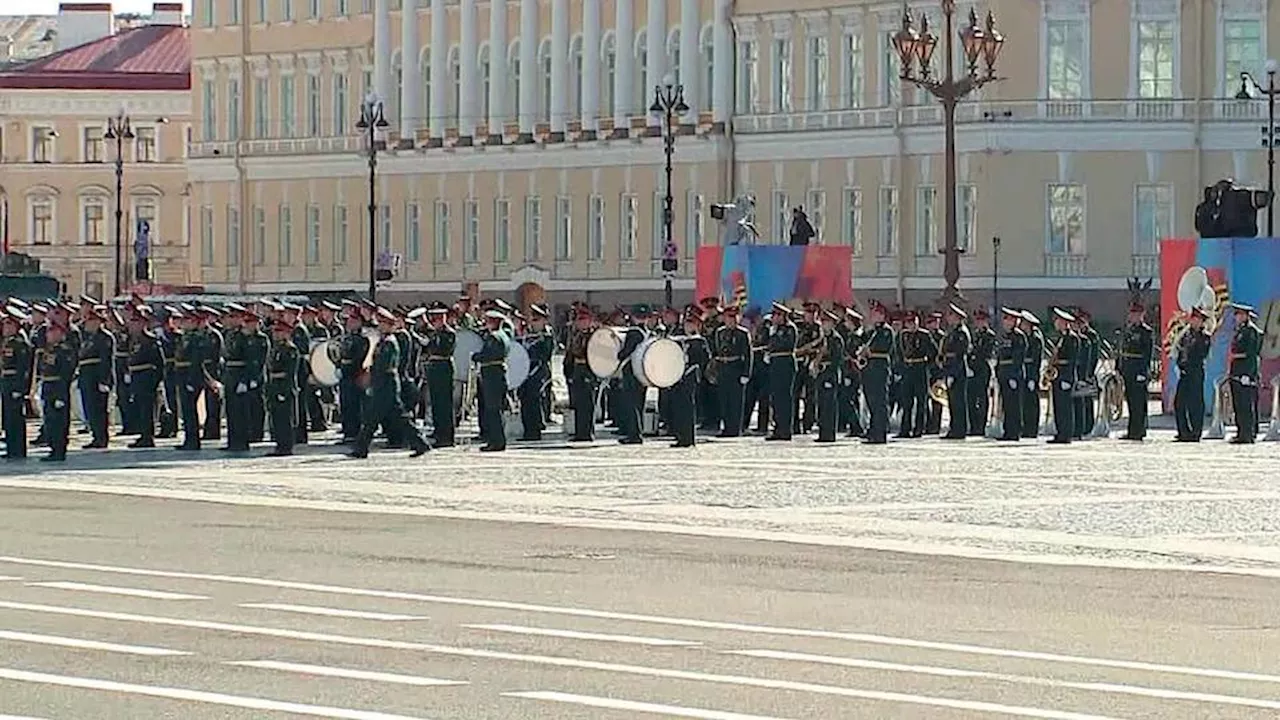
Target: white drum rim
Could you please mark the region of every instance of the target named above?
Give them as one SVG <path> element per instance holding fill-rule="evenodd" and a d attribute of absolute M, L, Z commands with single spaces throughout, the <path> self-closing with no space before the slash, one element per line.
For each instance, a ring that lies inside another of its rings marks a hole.
<path fill-rule="evenodd" d="M 645 340 L 637 349 L 633 369 L 637 377 L 645 386 L 663 389 L 673 386 L 678 382 L 684 371 L 684 353 L 679 344 L 665 337 L 652 337 Z M 656 348 L 661 352 L 672 352 L 672 357 L 681 359 L 681 367 L 677 370 L 673 370 L 670 382 L 663 378 L 655 378 L 651 376 L 648 360 L 652 357 L 650 353 Z"/>
<path fill-rule="evenodd" d="M 592 332 L 587 345 L 587 363 L 592 372 L 601 378 L 612 377 L 622 365 L 616 358 L 617 351 L 622 347 L 622 337 L 616 328 L 610 327 L 601 327 Z M 594 361 L 594 357 L 590 350 L 598 335 L 602 337 L 612 337 L 613 353 L 613 359 L 609 364 L 611 369 L 607 372 L 602 372 Z"/>
<path fill-rule="evenodd" d="M 523 384 L 531 374 L 531 359 L 524 347 L 518 343 L 508 342 L 508 354 L 506 368 L 506 377 L 509 390 L 516 388 Z M 518 362 L 512 358 L 523 358 Z M 517 369 L 522 370 L 518 374 Z"/>

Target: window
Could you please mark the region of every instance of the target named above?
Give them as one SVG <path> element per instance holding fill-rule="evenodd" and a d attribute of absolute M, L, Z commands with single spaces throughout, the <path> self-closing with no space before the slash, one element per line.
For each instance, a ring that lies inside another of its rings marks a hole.
<path fill-rule="evenodd" d="M 1135 190 L 1135 235 L 1133 252 L 1137 255 L 1157 255 L 1160 241 L 1172 236 L 1174 220 L 1174 190 L 1172 185 L 1164 184 L 1139 184 Z"/>
<path fill-rule="evenodd" d="M 568 105 L 570 120 L 580 118 L 582 113 L 582 100 L 583 55 L 583 38 L 579 35 L 575 37 L 571 43 L 570 54 L 570 75 L 568 85 L 569 100 Z M 488 62 L 486 53 L 485 65 L 486 71 Z M 486 116 L 487 114 L 487 99 L 486 101 Z M 488 86 L 486 77 L 486 91 Z"/>
<path fill-rule="evenodd" d="M 548 39 L 539 46 L 538 66 L 541 72 L 538 94 L 538 122 L 550 123 L 551 107 L 551 85 L 552 71 L 551 44 Z"/>
<path fill-rule="evenodd" d="M 1053 254 L 1079 255 L 1085 253 L 1085 191 L 1083 185 L 1073 184 L 1049 184 L 1047 194 L 1048 253 Z"/>
<path fill-rule="evenodd" d="M 203 0 L 201 4 L 201 9 L 199 13 L 203 26 L 210 27 L 216 25 L 213 0 Z"/>
<path fill-rule="evenodd" d="M 308 5 L 308 17 L 313 19 L 318 18 L 321 16 L 320 0 L 309 0 Z"/>
<path fill-rule="evenodd" d="M 511 109 L 507 117 L 511 119 L 519 120 L 521 112 L 520 96 L 519 89 L 521 68 L 519 55 L 520 49 L 519 41 L 515 41 L 511 45 L 508 52 L 509 71 L 508 100 L 507 104 Z"/>
<path fill-rule="evenodd" d="M 240 126 L 242 110 L 241 87 L 238 79 L 229 79 L 228 84 L 227 116 L 228 134 L 228 139 L 235 140 L 240 139 Z"/>
<path fill-rule="evenodd" d="M 957 247 L 962 252 L 967 252 L 976 246 L 978 210 L 977 203 L 977 190 L 975 185 L 964 184 L 957 187 Z"/>
<path fill-rule="evenodd" d="M 405 205 L 405 223 L 406 253 L 410 262 L 419 262 L 421 258 L 421 206 L 415 202 L 410 202 Z M 439 234 L 441 214 L 441 201 L 436 201 L 435 206 L 435 214 L 436 248 L 437 260 L 440 260 L 440 245 Z M 444 259 L 447 259 L 447 237 L 446 240 L 446 255 Z M 447 215 L 447 204 L 443 212 Z"/>
<path fill-rule="evenodd" d="M 437 200 L 435 204 L 434 230 L 435 238 L 435 258 L 437 262 L 448 262 L 451 257 L 451 205 L 446 201 Z"/>
<path fill-rule="evenodd" d="M 280 77 L 281 136 L 287 138 L 296 136 L 296 107 L 295 78 L 291 74 Z"/>
<path fill-rule="evenodd" d="M 756 112 L 759 95 L 759 51 L 757 42 L 753 40 L 743 40 L 738 43 L 737 68 L 737 113 L 742 114 L 751 114 Z"/>
<path fill-rule="evenodd" d="M 388 205 L 383 205 L 379 207 L 381 248 L 385 251 L 390 252 L 392 248 L 393 242 L 392 208 Z"/>
<path fill-rule="evenodd" d="M 50 196 L 35 196 L 31 201 L 31 244 L 36 245 L 50 245 L 53 241 L 55 232 L 54 223 L 54 200 Z"/>
<path fill-rule="evenodd" d="M 91 245 L 103 245 L 106 240 L 106 198 L 102 196 L 89 196 L 82 198 L 82 219 L 81 240 L 82 244 Z"/>
<path fill-rule="evenodd" d="M 843 192 L 843 223 L 842 232 L 843 242 L 853 248 L 853 254 L 860 255 L 862 251 L 862 191 L 857 188 L 845 188 Z"/>
<path fill-rule="evenodd" d="M 333 83 L 333 135 L 346 135 L 348 119 L 348 84 L 347 76 L 343 74 L 335 74 L 332 79 Z"/>
<path fill-rule="evenodd" d="M 927 256 L 932 254 L 939 248 L 938 239 L 938 228 L 937 207 L 938 195 L 937 188 L 933 186 L 922 186 L 917 188 L 915 215 L 915 252 L 917 256 Z"/>
<path fill-rule="evenodd" d="M 52 127 L 42 126 L 32 128 L 32 160 L 36 163 L 52 163 L 55 159 L 55 142 L 56 134 Z"/>
<path fill-rule="evenodd" d="M 311 137 L 319 137 L 321 133 L 321 100 L 320 79 L 319 75 L 309 75 L 307 79 L 307 134 Z"/>
<path fill-rule="evenodd" d="M 510 200 L 506 198 L 497 198 L 494 202 L 494 255 L 495 263 L 509 263 L 510 249 Z"/>
<path fill-rule="evenodd" d="M 281 20 L 287 22 L 294 20 L 294 11 L 293 0 L 281 0 Z"/>
<path fill-rule="evenodd" d="M 448 64 L 450 83 L 446 107 L 449 120 L 448 125 L 456 127 L 462 106 L 461 99 L 461 74 L 459 54 L 459 48 L 455 46 L 450 49 L 448 56 Z"/>
<path fill-rule="evenodd" d="M 826 194 L 824 190 L 818 189 L 810 189 L 807 195 L 807 206 L 804 208 L 815 233 L 810 243 L 817 244 L 822 242 L 824 235 L 823 229 L 826 215 Z"/>
<path fill-rule="evenodd" d="M 649 77 L 647 60 L 648 54 L 648 39 L 646 30 L 641 30 L 638 34 L 635 46 L 633 65 L 636 81 L 632 89 L 634 94 L 629 114 L 635 115 L 637 110 L 644 114 L 648 109 L 651 89 L 658 79 Z"/>
<path fill-rule="evenodd" d="M 527 196 L 525 202 L 524 231 L 524 253 L 526 261 L 537 260 L 540 254 L 541 226 L 542 219 L 541 206 L 541 198 L 537 196 Z"/>
<path fill-rule="evenodd" d="M 1079 100 L 1085 96 L 1085 80 L 1087 71 L 1087 55 L 1086 20 L 1072 18 L 1068 19 L 1051 19 L 1046 22 L 1046 97 L 1051 100 Z"/>
<path fill-rule="evenodd" d="M 785 191 L 775 190 L 772 194 L 773 220 L 773 230 L 772 234 L 776 242 L 784 245 L 789 244 L 789 238 L 791 211 L 789 196 Z"/>
<path fill-rule="evenodd" d="M 884 186 L 880 188 L 879 200 L 878 255 L 882 257 L 890 257 L 897 255 L 897 240 L 899 229 L 899 197 L 897 188 L 892 186 Z"/>
<path fill-rule="evenodd" d="M 309 204 L 306 209 L 306 231 L 307 235 L 306 256 L 306 264 L 311 265 L 316 265 L 320 263 L 321 214 L 319 205 Z"/>
<path fill-rule="evenodd" d="M 214 265 L 214 212 L 212 206 L 201 206 L 199 213 L 199 219 L 202 265 L 207 267 Z"/>
<path fill-rule="evenodd" d="M 340 205 L 334 207 L 333 216 L 332 238 L 333 246 L 334 263 L 339 266 L 345 263 L 347 259 L 348 213 L 346 206 Z"/>
<path fill-rule="evenodd" d="M 216 86 L 212 80 L 203 80 L 202 85 L 202 137 L 204 141 L 209 142 L 217 140 L 217 99 Z"/>
<path fill-rule="evenodd" d="M 1175 43 L 1178 41 L 1176 31 L 1176 23 L 1172 20 L 1141 20 L 1136 23 L 1138 98 L 1174 98 Z"/>
<path fill-rule="evenodd" d="M 492 75 L 489 46 L 485 45 L 481 48 L 479 60 L 479 73 L 481 80 L 480 113 L 478 121 L 479 127 L 487 127 L 490 114 L 489 96 L 492 83 Z"/>
<path fill-rule="evenodd" d="M 233 2 L 229 4 L 229 25 L 234 26 L 239 25 L 241 21 L 240 14 L 240 2 Z"/>
<path fill-rule="evenodd" d="M 610 34 L 605 39 L 602 50 L 602 66 L 600 70 L 601 82 L 601 106 L 598 111 L 602 117 L 613 117 L 616 92 L 617 56 L 615 46 L 614 37 Z"/>
<path fill-rule="evenodd" d="M 237 207 L 227 207 L 226 236 L 226 259 L 228 268 L 238 268 L 240 251 L 240 214 Z"/>
<path fill-rule="evenodd" d="M 83 129 L 83 148 L 82 161 L 88 163 L 100 163 L 104 162 L 104 156 L 103 129 L 100 127 L 89 127 Z"/>
<path fill-rule="evenodd" d="M 292 263 L 292 232 L 293 228 L 291 207 L 283 204 L 279 206 L 278 215 L 279 249 L 278 262 L 279 267 L 289 267 Z"/>
<path fill-rule="evenodd" d="M 703 75 L 698 91 L 698 101 L 696 110 L 705 111 L 712 109 L 711 95 L 715 86 L 715 72 L 714 31 L 712 26 L 708 25 L 703 28 L 699 42 L 701 63 L 703 70 Z"/>
<path fill-rule="evenodd" d="M 267 109 L 269 93 L 268 78 L 255 78 L 254 85 L 254 138 L 264 139 L 268 137 L 268 114 Z"/>
<path fill-rule="evenodd" d="M 880 93 L 882 104 L 887 105 L 897 105 L 901 99 L 900 92 L 901 80 L 900 76 L 902 71 L 900 61 L 893 43 L 894 32 L 882 33 L 881 41 L 880 84 Z"/>
<path fill-rule="evenodd" d="M 842 36 L 842 59 L 841 100 L 843 108 L 856 108 L 862 106 L 864 91 L 864 67 L 862 49 L 861 36 L 855 29 L 847 32 Z"/>
<path fill-rule="evenodd" d="M 571 258 L 572 242 L 572 203 L 569 197 L 557 197 L 556 202 L 556 260 L 567 260 Z"/>
<path fill-rule="evenodd" d="M 260 207 L 254 207 L 252 211 L 253 213 L 253 261 L 255 265 L 260 266 L 265 264 L 266 242 L 266 218 L 265 209 Z"/>
<path fill-rule="evenodd" d="M 258 23 L 264 23 L 268 21 L 267 4 L 267 0 L 256 0 L 256 18 Z"/>
<path fill-rule="evenodd" d="M 621 259 L 626 260 L 634 259 L 636 252 L 636 246 L 638 230 L 638 198 L 632 194 L 623 194 L 620 200 L 620 244 L 619 251 Z"/>
<path fill-rule="evenodd" d="M 103 298 L 105 295 L 105 275 L 102 271 L 92 270 L 87 270 L 85 273 L 85 294 L 94 298 Z"/>
<path fill-rule="evenodd" d="M 337 0 L 336 14 L 340 16 L 346 16 L 350 14 L 350 5 L 349 0 Z"/>
<path fill-rule="evenodd" d="M 690 190 L 687 194 L 686 209 L 686 256 L 694 257 L 697 248 L 705 242 L 705 196 Z"/>
<path fill-rule="evenodd" d="M 1239 87 L 1241 72 L 1258 73 L 1263 67 L 1263 31 L 1262 22 L 1257 19 L 1228 19 L 1221 20 L 1222 36 L 1221 40 L 1224 84 L 1219 97 L 1232 97 Z"/>
<path fill-rule="evenodd" d="M 772 64 L 772 87 L 771 92 L 774 111 L 783 113 L 792 111 L 792 89 L 791 85 L 792 69 L 792 44 L 790 40 L 785 38 L 775 38 L 773 43 Z"/>
<path fill-rule="evenodd" d="M 602 260 L 605 229 L 605 212 L 603 196 L 593 195 L 589 197 L 588 220 L 588 260 Z"/>
<path fill-rule="evenodd" d="M 807 108 L 812 111 L 818 111 L 827 109 L 828 77 L 829 62 L 827 37 L 815 35 L 808 38 L 808 67 L 806 72 L 807 96 Z"/>
<path fill-rule="evenodd" d="M 477 263 L 479 259 L 480 220 L 477 201 L 470 198 L 464 201 L 464 219 L 465 227 L 464 262 L 469 263 Z"/>
<path fill-rule="evenodd" d="M 155 127 L 137 127 L 135 131 L 135 137 L 134 158 L 136 162 L 145 163 L 157 162 L 157 132 Z"/>

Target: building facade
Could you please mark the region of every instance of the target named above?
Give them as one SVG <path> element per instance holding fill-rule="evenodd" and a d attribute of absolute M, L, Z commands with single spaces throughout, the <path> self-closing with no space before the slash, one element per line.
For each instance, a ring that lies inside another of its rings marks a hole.
<path fill-rule="evenodd" d="M 108 296 L 115 290 L 118 251 L 122 289 L 134 285 L 139 228 L 148 233 L 151 281 L 186 286 L 192 278 L 185 212 L 188 189 L 184 159 L 190 111 L 189 46 L 179 4 L 157 4 L 156 23 L 114 33 L 108 20 L 100 38 L 0 72 L 0 227 L 5 251 L 22 252 L 39 258 L 45 271 L 60 278 L 69 293 Z M 107 121 L 122 114 L 130 120 L 131 137 L 112 138 Z M 89 8 L 110 18 L 110 6 L 80 3 L 72 8 Z M 123 171 L 118 189 L 115 166 L 117 147 L 122 151 Z"/>
<path fill-rule="evenodd" d="M 673 178 L 674 234 L 683 261 L 675 288 L 688 300 L 697 246 L 720 241 L 708 204 L 751 194 L 763 242 L 785 242 L 790 207 L 805 206 L 825 244 L 850 244 L 855 254 L 855 294 L 915 304 L 929 300 L 942 288 L 942 107 L 900 78 L 891 38 L 902 22 L 900 3 L 740 0 L 241 0 L 226 3 L 198 0 L 193 9 L 192 251 L 202 285 L 230 290 L 361 289 L 375 264 L 395 263 L 398 276 L 385 293 L 431 297 L 477 283 L 481 291 L 609 303 L 661 299 L 663 156 L 657 118 L 648 112 L 656 83 L 683 84 L 690 111 L 680 122 Z M 1224 177 L 1265 185 L 1265 155 L 1256 142 L 1265 102 L 1235 99 L 1241 70 L 1262 75 L 1271 14 L 1263 0 L 1118 0 L 1114 2 L 996 0 L 991 5 L 1007 38 L 993 82 L 958 106 L 957 221 L 965 293 L 984 296 L 997 285 L 1006 301 L 1035 306 L 1064 301 L 1108 305 L 1123 299 L 1126 276 L 1158 276 L 1158 239 L 1189 234 L 1202 186 Z M 369 93 L 381 99 L 387 122 L 370 211 L 366 140 L 355 126 Z M 915 6 L 941 28 L 940 3 Z M 958 6 L 957 31 L 970 7 Z M 946 40 L 933 59 L 940 71 Z"/>

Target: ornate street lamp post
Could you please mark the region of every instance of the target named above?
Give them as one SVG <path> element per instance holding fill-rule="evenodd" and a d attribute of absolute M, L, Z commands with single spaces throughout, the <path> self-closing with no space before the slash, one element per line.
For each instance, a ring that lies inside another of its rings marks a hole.
<path fill-rule="evenodd" d="M 107 118 L 107 128 L 104 139 L 114 141 L 115 149 L 114 167 L 115 175 L 115 201 L 114 224 L 115 239 L 114 256 L 114 297 L 120 297 L 122 290 L 123 236 L 123 212 L 122 203 L 125 147 L 127 142 L 135 138 L 131 120 L 122 107 L 116 116 Z"/>
<path fill-rule="evenodd" d="M 376 189 L 377 157 L 379 149 L 377 137 L 378 133 L 388 128 L 389 124 L 384 115 L 384 103 L 371 91 L 361 106 L 361 116 L 355 127 L 366 134 L 368 158 L 368 204 L 367 208 L 369 225 L 368 254 L 369 265 L 368 294 L 369 302 L 376 302 L 377 276 L 377 260 L 376 239 L 377 217 Z"/>
<path fill-rule="evenodd" d="M 1268 104 L 1268 123 L 1261 128 L 1263 146 L 1267 148 L 1268 180 L 1268 198 L 1274 198 L 1275 168 L 1275 147 L 1277 130 L 1275 113 L 1277 96 L 1280 92 L 1276 87 L 1277 60 L 1267 59 L 1265 66 L 1267 84 L 1265 89 L 1247 72 L 1240 72 L 1241 87 L 1236 95 L 1236 99 L 1245 100 L 1251 99 L 1256 94 L 1266 96 Z M 1274 237 L 1274 204 L 1269 199 L 1267 209 L 1267 237 Z"/>
<path fill-rule="evenodd" d="M 666 76 L 662 85 L 655 86 L 655 98 L 649 110 L 652 114 L 664 116 L 663 130 L 665 161 L 665 191 L 663 211 L 664 243 L 662 263 L 665 305 L 670 308 L 673 304 L 673 278 L 678 269 L 678 250 L 673 240 L 674 202 L 672 193 L 673 159 L 678 119 L 686 115 L 690 109 L 685 101 L 683 85 L 674 85 L 672 76 Z"/>
<path fill-rule="evenodd" d="M 993 304 L 992 315 L 998 318 L 1001 306 L 999 300 L 999 255 L 1001 244 L 1001 238 L 998 236 L 992 236 L 993 260 L 993 279 L 992 283 L 993 297 Z"/>
<path fill-rule="evenodd" d="M 969 24 L 959 32 L 968 72 L 956 78 L 953 67 L 954 51 L 953 23 L 955 8 L 955 0 L 941 0 L 944 19 L 944 70 L 941 78 L 933 78 L 931 61 L 939 40 L 929 29 L 927 15 L 921 15 L 919 32 L 914 28 L 910 12 L 904 11 L 901 30 L 892 39 L 901 63 L 901 79 L 921 87 L 941 101 L 944 113 L 944 182 L 946 195 L 945 216 L 945 244 L 941 252 L 944 256 L 945 300 L 956 300 L 960 294 L 957 285 L 960 275 L 959 256 L 963 251 L 957 245 L 955 115 L 958 102 L 977 89 L 996 79 L 995 64 L 1004 42 L 1004 36 L 996 29 L 994 14 L 988 11 L 984 25 L 979 25 L 976 10 L 970 9 Z"/>

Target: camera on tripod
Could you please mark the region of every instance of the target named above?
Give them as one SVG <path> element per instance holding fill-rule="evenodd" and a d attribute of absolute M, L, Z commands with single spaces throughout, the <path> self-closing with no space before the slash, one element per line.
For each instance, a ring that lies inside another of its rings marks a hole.
<path fill-rule="evenodd" d="M 1269 206 L 1272 201 L 1271 192 L 1238 186 L 1232 179 L 1224 179 L 1205 188 L 1202 202 L 1197 205 L 1195 213 L 1195 229 L 1201 238 L 1235 238 L 1256 237 L 1258 233 L 1257 211 Z"/>

